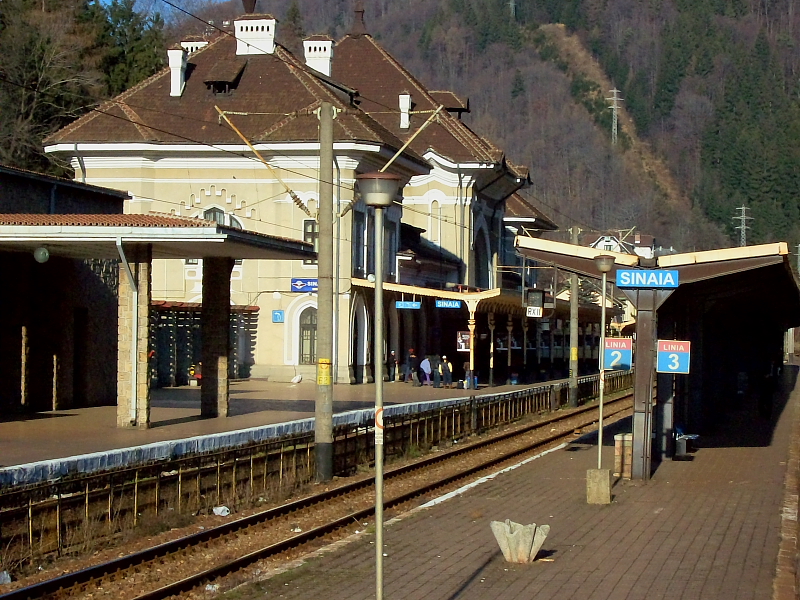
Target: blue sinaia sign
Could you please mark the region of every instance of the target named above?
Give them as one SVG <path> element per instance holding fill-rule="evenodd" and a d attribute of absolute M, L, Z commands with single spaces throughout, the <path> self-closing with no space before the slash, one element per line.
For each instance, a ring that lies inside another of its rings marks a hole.
<path fill-rule="evenodd" d="M 618 269 L 616 273 L 616 286 L 622 288 L 677 288 L 679 285 L 679 271 L 675 270 L 653 270 L 631 269 Z"/>
<path fill-rule="evenodd" d="M 451 308 L 456 309 L 461 308 L 461 301 L 459 300 L 437 299 L 435 305 L 438 308 Z"/>
<path fill-rule="evenodd" d="M 318 278 L 291 278 L 291 290 L 295 292 L 318 292 Z"/>

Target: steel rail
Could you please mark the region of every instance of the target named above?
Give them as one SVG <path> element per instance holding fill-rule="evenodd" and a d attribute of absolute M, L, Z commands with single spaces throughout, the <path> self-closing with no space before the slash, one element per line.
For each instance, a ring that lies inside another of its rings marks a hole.
<path fill-rule="evenodd" d="M 30 600 L 43 597 L 99 579 L 192 547 L 198 546 L 237 531 L 288 515 L 334 498 L 362 490 L 373 485 L 375 479 L 370 477 L 303 498 L 131 554 L 2 594 L 0 600 Z M 282 552 L 327 534 L 353 522 L 375 514 L 373 506 L 291 537 L 214 568 L 202 572 L 160 589 L 165 590 L 174 588 L 178 591 L 161 596 L 158 589 L 137 597 L 136 600 L 150 600 L 167 597 L 194 587 L 206 580 L 222 576 L 262 558 Z M 394 478 L 525 434 L 549 424 L 568 419 L 595 410 L 596 406 L 586 405 L 575 410 L 546 418 L 533 424 L 458 448 L 446 451 L 413 463 L 387 470 L 385 478 Z M 523 448 L 514 450 L 476 466 L 385 502 L 383 507 L 390 508 L 422 494 L 473 474 L 570 434 L 554 434 Z M 628 394 L 611 401 L 616 405 L 633 396 Z"/>
<path fill-rule="evenodd" d="M 371 506 L 352 513 L 283 541 L 271 545 L 202 572 L 135 597 L 134 600 L 161 600 L 187 592 L 210 580 L 217 579 L 246 567 L 259 560 L 265 559 L 323 536 L 336 530 L 374 515 L 375 507 Z M 570 437 L 572 433 L 557 433 L 484 462 L 387 500 L 383 504 L 385 510 L 408 502 L 420 496 L 496 466 L 513 458 Z M 616 404 L 629 396 L 612 401 Z M 608 416 L 613 416 L 625 410 L 624 408 Z M 459 454 L 455 452 L 447 455 L 451 458 Z M 578 411 L 569 414 L 573 417 Z"/>

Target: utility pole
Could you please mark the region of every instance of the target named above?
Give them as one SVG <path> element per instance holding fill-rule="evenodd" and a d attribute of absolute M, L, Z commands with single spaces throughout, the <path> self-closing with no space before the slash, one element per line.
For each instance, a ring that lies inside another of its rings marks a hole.
<path fill-rule="evenodd" d="M 605 99 L 613 103 L 608 107 L 612 109 L 612 145 L 617 145 L 618 129 L 618 116 L 619 102 L 624 100 L 618 96 L 621 91 L 615 88 L 610 91 L 612 93 L 612 97 Z"/>
<path fill-rule="evenodd" d="M 579 279 L 577 273 L 572 272 L 570 276 L 570 345 L 569 368 L 569 390 L 568 407 L 578 407 L 578 321 L 579 295 L 578 291 L 579 283 Z M 572 245 L 579 245 L 579 236 L 581 229 L 575 225 L 570 229 Z"/>
<path fill-rule="evenodd" d="M 743 247 L 747 245 L 747 240 L 746 231 L 751 228 L 745 223 L 749 220 L 753 220 L 753 217 L 747 216 L 747 211 L 750 209 L 744 205 L 743 206 L 736 208 L 737 211 L 741 211 L 738 216 L 733 217 L 733 220 L 738 220 L 741 224 L 734 228 L 740 231 L 740 237 L 739 246 Z"/>
<path fill-rule="evenodd" d="M 316 481 L 321 482 L 331 481 L 333 475 L 333 428 L 332 424 L 333 402 L 332 368 L 333 346 L 333 295 L 334 289 L 333 268 L 333 107 L 329 102 L 322 102 L 319 110 L 320 128 L 320 146 L 318 232 L 318 281 L 316 349 L 317 359 L 317 390 L 315 406 L 315 449 Z"/>

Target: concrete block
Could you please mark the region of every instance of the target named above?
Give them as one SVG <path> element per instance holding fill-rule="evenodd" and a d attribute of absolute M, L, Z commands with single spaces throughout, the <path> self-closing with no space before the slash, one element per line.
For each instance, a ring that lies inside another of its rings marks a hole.
<path fill-rule="evenodd" d="M 587 504 L 611 504 L 611 474 L 609 469 L 589 469 L 587 472 Z"/>
<path fill-rule="evenodd" d="M 506 561 L 514 563 L 530 563 L 534 560 L 550 531 L 550 525 L 537 526 L 536 524 L 522 525 L 508 520 L 503 522 L 491 521 L 490 526 Z"/>

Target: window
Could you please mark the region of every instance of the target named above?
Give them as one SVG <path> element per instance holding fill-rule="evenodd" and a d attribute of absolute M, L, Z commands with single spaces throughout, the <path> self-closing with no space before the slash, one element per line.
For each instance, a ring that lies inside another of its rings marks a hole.
<path fill-rule="evenodd" d="M 210 221 L 215 222 L 222 225 L 226 225 L 226 213 L 221 209 L 213 207 L 206 210 L 203 214 L 203 219 Z"/>
<path fill-rule="evenodd" d="M 397 251 L 396 240 L 396 223 L 390 221 L 386 222 L 384 242 L 384 251 L 386 260 L 385 273 L 390 278 L 394 279 L 396 275 L 396 255 Z"/>
<path fill-rule="evenodd" d="M 319 225 L 317 221 L 313 219 L 306 219 L 303 223 L 303 241 L 313 244 L 314 251 L 318 253 L 319 245 Z M 308 265 L 317 264 L 317 259 L 305 259 L 302 263 Z"/>
<path fill-rule="evenodd" d="M 365 277 L 365 257 L 364 253 L 365 243 L 365 213 L 353 211 L 352 232 L 352 276 L 361 278 Z"/>
<path fill-rule="evenodd" d="M 308 307 L 300 314 L 300 328 L 299 332 L 300 338 L 300 352 L 299 360 L 300 364 L 311 365 L 316 363 L 317 311 L 316 307 Z"/>
<path fill-rule="evenodd" d="M 367 274 L 374 274 L 374 268 L 375 262 L 374 258 L 375 236 L 375 219 L 374 212 L 369 212 L 367 220 L 367 245 L 365 251 L 367 259 Z"/>

